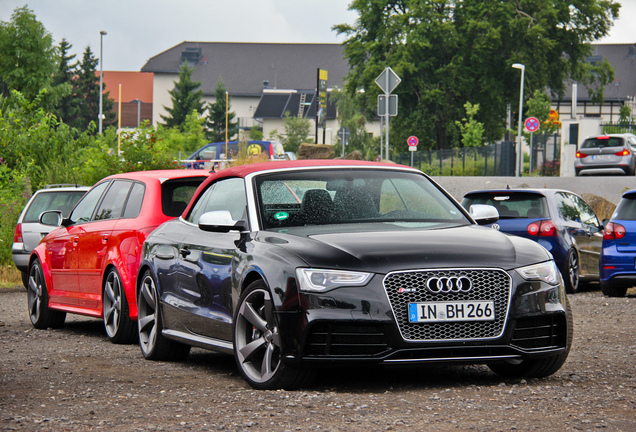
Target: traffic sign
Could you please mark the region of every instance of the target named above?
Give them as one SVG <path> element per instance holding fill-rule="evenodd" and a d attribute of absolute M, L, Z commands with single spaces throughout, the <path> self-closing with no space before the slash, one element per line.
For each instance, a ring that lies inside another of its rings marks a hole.
<path fill-rule="evenodd" d="M 398 109 L 398 95 L 393 95 L 389 94 L 388 97 L 388 116 L 396 116 Z M 378 95 L 378 116 L 387 116 L 387 95 Z"/>
<path fill-rule="evenodd" d="M 385 94 L 390 94 L 397 86 L 401 81 L 399 77 L 390 67 L 386 67 L 380 75 L 376 78 L 375 82 L 381 89 Z"/>
<path fill-rule="evenodd" d="M 525 120 L 524 125 L 527 131 L 531 133 L 536 132 L 539 128 L 539 120 L 534 117 L 530 117 Z"/>
<path fill-rule="evenodd" d="M 338 131 L 338 136 L 342 144 L 345 145 L 348 143 L 348 139 L 350 135 L 350 131 L 348 127 L 344 126 L 342 126 Z"/>
<path fill-rule="evenodd" d="M 408 145 L 411 147 L 416 147 L 418 144 L 418 138 L 415 136 L 410 136 L 407 140 Z"/>

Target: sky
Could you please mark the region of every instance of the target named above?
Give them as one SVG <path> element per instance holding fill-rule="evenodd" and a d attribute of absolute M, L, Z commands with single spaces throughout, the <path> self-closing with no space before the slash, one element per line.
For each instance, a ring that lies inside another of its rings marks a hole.
<path fill-rule="evenodd" d="M 336 24 L 354 24 L 358 14 L 348 10 L 349 0 L 100 0 L 0 0 L 0 21 L 10 21 L 14 9 L 27 5 L 52 36 L 57 46 L 64 37 L 72 46 L 71 53 L 76 54 L 76 59 L 81 60 L 83 52 L 88 45 L 97 59 L 100 55 L 100 30 L 108 33 L 102 38 L 103 46 L 102 57 L 104 70 L 117 71 L 139 71 L 149 59 L 184 41 L 213 42 L 277 42 L 300 43 L 341 43 L 346 38 L 331 29 Z M 620 16 L 610 31 L 610 35 L 596 43 L 636 43 L 636 27 L 633 23 L 633 18 L 636 14 L 636 0 L 622 0 Z"/>

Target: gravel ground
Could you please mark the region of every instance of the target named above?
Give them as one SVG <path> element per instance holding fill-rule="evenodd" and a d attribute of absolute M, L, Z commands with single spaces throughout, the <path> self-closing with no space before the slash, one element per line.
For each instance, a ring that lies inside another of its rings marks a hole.
<path fill-rule="evenodd" d="M 423 367 L 416 369 L 363 368 L 322 371 L 312 387 L 299 391 L 254 391 L 242 381 L 231 357 L 195 349 L 185 362 L 175 363 L 145 361 L 136 345 L 113 345 L 107 339 L 99 320 L 68 315 L 66 326 L 59 330 L 40 331 L 32 328 L 26 312 L 26 291 L 18 288 L 0 290 L 0 431 L 73 431 L 96 430 L 119 431 L 190 431 L 213 430 L 242 431 L 543 431 L 636 431 L 636 288 L 629 289 L 627 298 L 604 298 L 595 286 L 586 291 L 569 297 L 574 314 L 575 336 L 569 359 L 559 372 L 545 379 L 502 380 L 482 366 Z"/>

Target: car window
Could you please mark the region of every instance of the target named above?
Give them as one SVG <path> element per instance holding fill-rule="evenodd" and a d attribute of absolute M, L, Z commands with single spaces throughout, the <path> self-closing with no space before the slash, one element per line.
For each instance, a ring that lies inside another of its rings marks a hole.
<path fill-rule="evenodd" d="M 412 173 L 378 170 L 340 170 L 327 170 L 266 174 L 259 176 L 256 181 L 256 187 L 262 224 L 265 229 L 310 225 L 321 225 L 341 223 L 355 223 L 382 222 L 410 224 L 415 223 L 420 227 L 431 226 L 436 223 L 461 224 L 469 223 L 462 212 L 436 187 L 424 176 Z"/>
<path fill-rule="evenodd" d="M 124 211 L 123 218 L 134 218 L 138 216 L 140 212 L 143 202 L 145 191 L 145 185 L 141 183 L 136 182 L 133 186 L 127 199 L 126 206 Z"/>
<path fill-rule="evenodd" d="M 576 196 L 566 193 L 560 192 L 555 195 L 557 202 L 557 208 L 561 216 L 564 220 L 576 222 L 581 223 L 582 220 L 579 208 L 576 202 L 572 199 Z"/>
<path fill-rule="evenodd" d="M 599 228 L 600 224 L 596 215 L 593 210 L 581 197 L 574 195 L 570 195 L 572 202 L 574 202 L 577 207 L 580 217 L 580 221 L 585 224 L 591 226 Z"/>
<path fill-rule="evenodd" d="M 224 179 L 210 185 L 194 205 L 192 210 L 187 218 L 189 222 L 197 224 L 202 214 L 212 211 L 223 210 L 229 210 L 234 220 L 238 220 L 245 219 L 246 209 L 246 196 L 244 180 L 240 178 L 231 178 L 229 179 Z"/>
<path fill-rule="evenodd" d="M 464 199 L 462 204 L 468 209 L 474 204 L 484 204 L 494 206 L 498 211 L 501 219 L 528 218 L 545 218 L 549 216 L 546 199 L 543 195 L 535 193 L 519 192 L 521 193 L 479 193 L 467 195 Z"/>
<path fill-rule="evenodd" d="M 600 137 L 598 138 L 590 138 L 585 140 L 581 146 L 581 148 L 594 148 L 617 147 L 622 147 L 624 142 L 623 138 L 619 137 Z"/>
<path fill-rule="evenodd" d="M 199 185 L 200 185 L 205 178 L 204 176 L 199 176 L 195 177 L 169 180 L 162 183 L 161 188 L 162 211 L 166 216 L 173 217 L 178 217 L 183 213 Z"/>
<path fill-rule="evenodd" d="M 35 223 L 39 221 L 39 215 L 43 212 L 49 210 L 57 210 L 62 211 L 63 217 L 68 217 L 69 213 L 80 199 L 84 195 L 85 191 L 74 191 L 69 190 L 63 191 L 37 193 L 31 202 L 23 218 L 23 223 Z"/>
<path fill-rule="evenodd" d="M 629 194 L 631 195 L 623 198 L 619 203 L 613 215 L 612 214 L 612 219 L 625 220 L 636 220 L 636 195 Z"/>
<path fill-rule="evenodd" d="M 217 159 L 216 153 L 217 145 L 217 144 L 213 144 L 205 147 L 200 150 L 197 154 L 195 158 L 195 160 L 197 160 Z"/>
<path fill-rule="evenodd" d="M 88 192 L 84 196 L 73 210 L 69 217 L 72 222 L 79 223 L 90 221 L 94 211 L 104 191 L 110 183 L 108 180 L 97 185 Z"/>
<path fill-rule="evenodd" d="M 120 217 L 129 192 L 132 185 L 132 181 L 119 180 L 115 180 L 109 189 L 101 202 L 94 218 L 96 220 L 116 219 Z"/>

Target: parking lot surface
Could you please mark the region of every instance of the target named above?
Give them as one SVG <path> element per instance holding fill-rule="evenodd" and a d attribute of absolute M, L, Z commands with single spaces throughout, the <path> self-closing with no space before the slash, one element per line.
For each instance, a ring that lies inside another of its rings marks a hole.
<path fill-rule="evenodd" d="M 574 342 L 568 361 L 555 375 L 544 379 L 507 380 L 497 377 L 484 366 L 426 366 L 408 369 L 361 368 L 321 371 L 313 386 L 297 391 L 259 391 L 251 389 L 241 378 L 231 357 L 195 349 L 185 362 L 172 363 L 144 361 L 137 345 L 117 345 L 110 343 L 99 320 L 69 315 L 63 329 L 41 331 L 32 328 L 26 309 L 26 291 L 20 288 L 0 290 L 0 431 L 73 431 L 96 430 L 121 431 L 192 431 L 211 430 L 246 431 L 552 431 L 632 431 L 636 429 L 636 288 L 630 289 L 626 298 L 605 298 L 594 285 L 584 292 L 569 296 L 574 314 Z"/>

